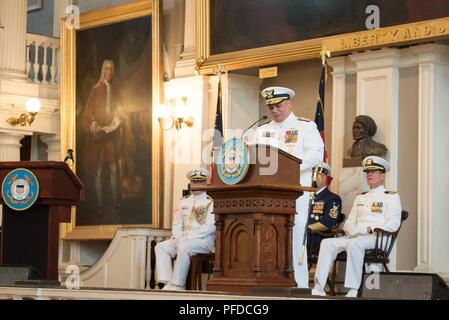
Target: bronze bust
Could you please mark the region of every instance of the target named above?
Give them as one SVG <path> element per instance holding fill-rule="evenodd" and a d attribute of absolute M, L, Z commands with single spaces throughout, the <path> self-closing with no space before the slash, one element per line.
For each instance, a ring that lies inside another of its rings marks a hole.
<path fill-rule="evenodd" d="M 366 157 L 371 155 L 378 156 L 383 158 L 387 155 L 388 150 L 385 145 L 374 141 L 372 137 L 376 134 L 377 130 L 377 126 L 375 122 L 371 117 L 364 115 L 360 115 L 355 118 L 352 131 L 354 141 L 351 148 L 347 152 L 346 156 L 350 158 L 349 161 L 345 161 L 345 167 L 360 166 L 362 160 Z"/>

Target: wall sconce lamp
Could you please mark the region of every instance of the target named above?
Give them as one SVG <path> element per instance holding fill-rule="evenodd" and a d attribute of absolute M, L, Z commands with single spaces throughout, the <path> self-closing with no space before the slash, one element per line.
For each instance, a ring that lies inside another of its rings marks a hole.
<path fill-rule="evenodd" d="M 183 124 L 192 129 L 194 123 L 194 119 L 188 113 L 187 103 L 188 101 L 188 97 L 186 89 L 180 91 L 180 93 L 177 97 L 173 88 L 167 89 L 167 90 L 166 98 L 167 97 L 168 104 L 160 105 L 158 112 L 158 119 L 161 127 L 165 130 L 169 130 L 173 128 L 179 131 L 182 127 Z"/>
<path fill-rule="evenodd" d="M 35 117 L 37 114 L 41 109 L 41 103 L 39 99 L 33 98 L 31 98 L 26 101 L 26 109 L 27 113 L 25 113 L 21 114 L 18 118 L 16 117 L 11 117 L 7 119 L 7 123 L 8 123 L 13 126 L 19 125 L 22 126 L 26 126 L 28 123 L 29 127 L 34 121 Z"/>

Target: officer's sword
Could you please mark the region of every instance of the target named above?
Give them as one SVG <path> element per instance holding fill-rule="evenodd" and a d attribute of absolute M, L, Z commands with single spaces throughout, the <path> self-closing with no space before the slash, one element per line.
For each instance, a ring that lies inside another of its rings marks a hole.
<path fill-rule="evenodd" d="M 304 232 L 302 245 L 301 250 L 300 260 L 299 264 L 302 265 L 304 261 L 304 256 L 307 238 L 307 234 L 309 222 L 309 219 L 312 213 L 312 205 L 315 198 L 315 192 L 310 192 L 309 203 L 309 208 L 308 212 L 307 221 L 305 225 L 305 229 Z M 317 178 L 318 170 L 314 170 L 313 172 L 312 179 L 312 187 L 315 188 L 317 187 Z"/>

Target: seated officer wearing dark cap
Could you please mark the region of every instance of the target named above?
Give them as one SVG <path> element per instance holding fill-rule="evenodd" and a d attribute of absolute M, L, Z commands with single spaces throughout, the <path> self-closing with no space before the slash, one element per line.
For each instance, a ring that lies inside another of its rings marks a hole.
<path fill-rule="evenodd" d="M 376 238 L 374 231 L 377 227 L 390 232 L 396 232 L 400 225 L 402 208 L 399 195 L 394 192 L 386 191 L 384 184 L 386 174 L 389 170 L 390 166 L 386 160 L 376 156 L 369 156 L 363 160 L 362 164 L 366 173 L 367 182 L 370 188 L 368 192 L 358 195 L 355 200 L 351 211 L 344 225 L 345 236 L 337 238 L 331 238 L 322 240 L 320 248 L 318 261 L 315 276 L 315 286 L 311 293 L 314 295 L 325 295 L 324 289 L 330 269 L 337 255 L 341 252 L 346 251 L 347 255 L 345 282 L 344 286 L 350 289 L 346 297 L 356 297 L 362 280 L 362 275 L 365 252 L 365 250 L 374 249 Z"/>
<path fill-rule="evenodd" d="M 313 176 L 316 176 L 317 191 L 311 207 L 308 223 L 308 231 L 316 231 L 323 232 L 332 230 L 336 224 L 341 213 L 342 203 L 341 197 L 330 191 L 328 187 L 329 179 L 331 175 L 331 167 L 326 163 L 322 163 L 320 166 L 313 169 Z M 308 249 L 312 247 L 318 249 L 321 241 L 323 237 L 315 234 L 312 236 L 309 232 L 308 236 L 307 245 Z"/>

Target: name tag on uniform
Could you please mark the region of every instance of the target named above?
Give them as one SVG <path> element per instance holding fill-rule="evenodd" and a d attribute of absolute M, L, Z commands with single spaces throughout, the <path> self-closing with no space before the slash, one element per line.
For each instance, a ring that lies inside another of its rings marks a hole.
<path fill-rule="evenodd" d="M 297 143 L 298 139 L 298 130 L 296 129 L 289 129 L 291 130 L 287 130 L 285 136 L 285 141 L 284 141 L 286 144 L 291 143 Z"/>

